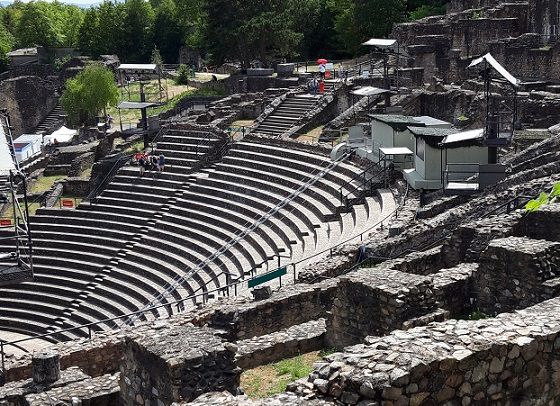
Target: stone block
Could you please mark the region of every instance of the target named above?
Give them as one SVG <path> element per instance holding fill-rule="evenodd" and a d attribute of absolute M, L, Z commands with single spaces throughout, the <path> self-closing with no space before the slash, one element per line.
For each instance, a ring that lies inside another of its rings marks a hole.
<path fill-rule="evenodd" d="M 274 73 L 274 69 L 264 68 L 249 68 L 251 69 L 247 69 L 247 75 L 250 76 L 272 76 Z"/>
<path fill-rule="evenodd" d="M 214 391 L 228 391 L 234 394 L 239 385 L 240 370 L 236 365 L 233 351 L 237 348 L 228 346 L 220 336 L 223 332 L 207 328 L 198 328 L 188 324 L 183 326 L 165 326 L 147 335 L 134 338 L 126 337 L 124 355 L 121 365 L 121 376 L 120 383 L 123 405 L 153 404 L 161 403 L 168 405 L 175 401 L 190 401 L 204 393 Z"/>
<path fill-rule="evenodd" d="M 560 243 L 541 240 L 536 240 L 524 237 L 509 237 L 491 241 L 488 247 L 481 256 L 479 271 L 474 275 L 473 286 L 478 307 L 484 312 L 489 314 L 523 308 L 549 298 L 550 291 L 555 293 L 555 289 L 550 290 L 547 282 L 560 276 Z"/>

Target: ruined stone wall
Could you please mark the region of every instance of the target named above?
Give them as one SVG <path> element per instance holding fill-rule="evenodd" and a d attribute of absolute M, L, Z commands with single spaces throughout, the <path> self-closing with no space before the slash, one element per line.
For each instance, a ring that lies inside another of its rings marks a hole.
<path fill-rule="evenodd" d="M 327 313 L 331 308 L 337 289 L 338 280 L 328 280 L 314 285 L 295 285 L 287 287 L 279 292 L 269 299 L 243 305 L 222 306 L 213 316 L 210 325 L 228 331 L 232 340 L 240 340 L 271 333 L 291 326 L 326 317 Z"/>
<path fill-rule="evenodd" d="M 528 2 L 529 3 L 528 12 L 528 28 L 529 32 L 533 32 L 541 34 L 549 34 L 550 32 L 549 27 L 554 25 L 559 28 L 560 21 L 558 20 L 559 16 L 559 5 L 557 0 L 533 0 Z"/>
<path fill-rule="evenodd" d="M 163 326 L 149 335 L 125 339 L 124 357 L 121 366 L 120 388 L 124 405 L 170 404 L 174 401 L 184 400 L 189 401 L 204 393 L 211 391 L 229 391 L 234 394 L 239 386 L 240 370 L 236 366 L 234 358 L 236 348 L 230 348 L 219 336 L 221 332 L 210 329 L 191 326 Z"/>
<path fill-rule="evenodd" d="M 491 241 L 482 255 L 479 269 L 473 281 L 478 308 L 488 314 L 492 314 L 524 308 L 550 298 L 550 292 L 545 284 L 552 288 L 559 282 L 554 279 L 560 277 L 560 243 L 530 239 L 523 237 L 510 237 Z M 553 288 L 552 293 L 556 293 Z"/>
<path fill-rule="evenodd" d="M 435 310 L 436 305 L 429 278 L 398 272 L 380 266 L 374 269 L 365 269 L 354 272 L 346 277 L 342 277 L 328 324 L 327 335 L 327 341 L 329 345 L 337 348 L 359 342 L 368 335 L 383 335 L 397 328 L 402 328 L 403 323 L 417 317 L 425 315 Z"/>
<path fill-rule="evenodd" d="M 515 313 L 505 313 L 496 318 L 477 321 L 452 320 L 406 331 L 396 331 L 385 337 L 368 337 L 364 344 L 346 348 L 344 352 L 331 355 L 323 362 L 318 363 L 309 378 L 317 394 L 349 404 L 356 404 L 361 401 L 365 404 L 386 404 L 421 405 L 452 404 L 539 405 L 552 404 L 560 398 L 560 323 L 557 316 L 560 309 L 560 299 L 554 299 Z"/>
<path fill-rule="evenodd" d="M 55 107 L 58 101 L 58 99 L 55 94 L 56 87 L 53 83 L 35 76 L 23 76 L 9 79 L 0 82 L 0 105 L 8 109 L 15 135 L 19 135 L 28 132 L 32 132 Z"/>
<path fill-rule="evenodd" d="M 114 374 L 92 378 L 75 366 L 61 371 L 60 379 L 51 384 L 45 386 L 35 384 L 31 378 L 7 384 L 0 388 L 0 405 L 5 406 L 40 406 L 62 402 L 56 404 L 71 404 L 73 399 L 80 401 L 82 405 L 95 406 L 119 405 L 119 395 L 118 376 Z"/>

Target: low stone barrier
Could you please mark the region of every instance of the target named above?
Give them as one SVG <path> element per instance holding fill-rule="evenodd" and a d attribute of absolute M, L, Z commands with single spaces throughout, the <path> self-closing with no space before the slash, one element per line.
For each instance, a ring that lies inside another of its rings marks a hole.
<path fill-rule="evenodd" d="M 189 401 L 208 391 L 228 391 L 235 393 L 239 385 L 240 369 L 236 367 L 234 357 L 236 348 L 219 337 L 220 331 L 207 328 L 198 328 L 191 325 L 183 326 L 166 326 L 153 332 L 153 334 L 135 338 L 125 338 L 124 358 L 121 364 L 121 376 L 120 380 L 121 396 L 125 405 L 169 404 L 175 401 L 184 400 Z"/>
<path fill-rule="evenodd" d="M 238 348 L 236 358 L 238 366 L 244 369 L 248 369 L 274 362 L 287 358 L 323 349 L 326 330 L 326 326 L 324 318 L 319 320 L 312 321 L 284 329 L 274 333 L 237 342 L 236 344 Z"/>
<path fill-rule="evenodd" d="M 428 277 L 406 274 L 382 267 L 368 269 L 363 269 L 341 278 L 338 291 L 328 323 L 327 344 L 332 347 L 339 348 L 359 342 L 368 335 L 382 335 L 396 328 L 401 328 L 405 321 L 433 312 L 436 308 L 435 298 L 431 289 L 431 282 Z"/>
<path fill-rule="evenodd" d="M 505 313 L 496 318 L 476 321 L 452 320 L 406 331 L 396 331 L 382 338 L 376 337 L 367 338 L 365 343 L 346 348 L 344 353 L 337 353 L 327 357 L 325 362 L 317 363 L 309 379 L 313 383 L 315 394 L 336 399 L 347 405 L 364 404 L 386 404 L 415 406 L 448 404 L 453 405 L 539 405 L 552 404 L 560 398 L 560 321 L 557 316 L 560 309 L 560 298 L 556 298 L 515 313 Z"/>
<path fill-rule="evenodd" d="M 474 284 L 478 307 L 484 312 L 490 314 L 513 310 L 526 307 L 546 299 L 550 299 L 542 283 L 560 277 L 560 243 L 543 240 L 536 240 L 524 237 L 509 237 L 491 241 L 488 247 L 481 256 L 479 270 L 475 275 Z"/>

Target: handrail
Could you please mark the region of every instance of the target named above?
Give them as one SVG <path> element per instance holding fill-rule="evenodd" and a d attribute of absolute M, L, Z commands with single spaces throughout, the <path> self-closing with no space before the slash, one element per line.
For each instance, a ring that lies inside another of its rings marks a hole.
<path fill-rule="evenodd" d="M 119 169 L 131 159 L 131 154 L 123 157 L 122 156 L 117 159 L 113 165 L 110 170 L 100 183 L 97 188 L 88 194 L 85 200 L 92 202 L 97 198 L 100 193 L 114 177 Z"/>

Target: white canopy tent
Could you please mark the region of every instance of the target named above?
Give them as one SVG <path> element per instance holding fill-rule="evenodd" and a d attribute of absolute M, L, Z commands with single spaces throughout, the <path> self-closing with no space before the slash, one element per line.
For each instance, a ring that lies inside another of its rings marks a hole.
<path fill-rule="evenodd" d="M 445 137 L 442 143 L 444 147 L 448 146 L 452 144 L 466 142 L 473 142 L 478 140 L 482 140 L 484 137 L 484 129 L 477 129 L 451 134 Z"/>
<path fill-rule="evenodd" d="M 66 143 L 71 142 L 74 137 L 78 134 L 77 130 L 70 129 L 64 126 L 61 127 L 61 128 L 55 131 L 51 134 L 44 137 L 42 142 L 46 145 L 55 143 L 55 139 L 59 143 Z"/>
<path fill-rule="evenodd" d="M 519 86 L 521 82 L 520 80 L 516 78 L 512 75 L 498 62 L 495 59 L 490 53 L 488 53 L 480 58 L 474 59 L 468 67 L 469 68 L 477 66 L 482 63 L 487 62 L 491 66 L 504 78 L 511 84 L 515 87 Z"/>
<path fill-rule="evenodd" d="M 353 95 L 360 96 L 366 96 L 368 97 L 377 95 L 385 93 L 386 93 L 390 90 L 369 86 L 364 86 L 366 87 L 361 87 L 351 92 Z"/>
<path fill-rule="evenodd" d="M 389 48 L 394 46 L 397 42 L 395 39 L 379 39 L 373 38 L 361 44 L 364 46 L 373 46 L 379 48 Z"/>
<path fill-rule="evenodd" d="M 9 176 L 10 171 L 15 171 L 16 167 L 13 161 L 12 154 L 11 156 L 9 145 L 6 136 L 4 132 L 3 126 L 0 125 L 0 176 Z"/>

